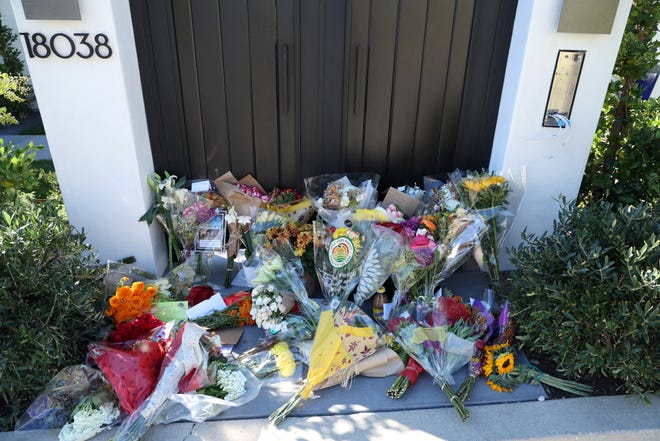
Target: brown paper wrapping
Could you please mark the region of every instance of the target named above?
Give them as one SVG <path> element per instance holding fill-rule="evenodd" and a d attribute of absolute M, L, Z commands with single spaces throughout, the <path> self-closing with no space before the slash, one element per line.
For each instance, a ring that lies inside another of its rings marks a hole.
<path fill-rule="evenodd" d="M 255 187 L 264 193 L 266 193 L 263 188 L 253 176 L 248 174 L 239 180 L 229 171 L 213 181 L 218 191 L 235 209 L 239 216 L 252 216 L 256 209 L 265 208 L 266 204 L 259 198 L 249 196 L 238 189 L 235 184 L 241 184 Z"/>

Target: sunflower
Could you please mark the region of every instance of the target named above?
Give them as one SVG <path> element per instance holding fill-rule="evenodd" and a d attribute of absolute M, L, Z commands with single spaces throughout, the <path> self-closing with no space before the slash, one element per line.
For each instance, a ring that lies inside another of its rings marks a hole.
<path fill-rule="evenodd" d="M 515 380 L 512 376 L 516 367 L 515 362 L 515 349 L 507 343 L 485 346 L 484 376 L 487 378 L 487 384 L 493 389 L 499 392 L 508 391 L 512 391 L 515 384 Z"/>

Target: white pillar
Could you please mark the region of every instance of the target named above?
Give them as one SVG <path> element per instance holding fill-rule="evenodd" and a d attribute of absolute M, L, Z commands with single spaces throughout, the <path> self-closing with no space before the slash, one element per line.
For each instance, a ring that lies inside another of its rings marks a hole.
<path fill-rule="evenodd" d="M 490 170 L 520 170 L 521 166 L 526 166 L 527 186 L 511 231 L 503 246 L 510 247 L 520 243 L 520 234 L 525 227 L 529 232 L 538 233 L 551 230 L 558 210 L 557 198 L 561 195 L 573 200 L 578 193 L 602 106 L 630 9 L 633 0 L 620 0 L 611 34 L 556 33 L 562 7 L 563 0 L 519 0 L 516 16 L 490 163 Z M 556 137 L 558 129 L 542 127 L 542 122 L 559 49 L 564 50 L 587 50 L 572 109 L 570 129 Z M 520 195 L 511 195 L 515 199 Z"/>
<path fill-rule="evenodd" d="M 162 234 L 155 225 L 150 228 L 138 219 L 150 206 L 153 196 L 146 179 L 153 167 L 130 12 L 128 0 L 79 0 L 81 20 L 26 20 L 21 0 L 10 0 L 19 32 L 40 33 L 49 38 L 58 32 L 71 37 L 80 53 L 87 56 L 90 51 L 74 33 L 90 33 L 88 41 L 95 49 L 94 35 L 106 34 L 113 54 L 108 58 L 101 58 L 95 53 L 87 59 L 74 55 L 69 58 L 61 58 L 52 54 L 44 58 L 30 58 L 24 41 L 20 37 L 48 140 L 70 222 L 79 229 L 84 229 L 89 243 L 98 251 L 101 261 L 134 255 L 140 268 L 158 273 L 164 270 L 167 258 Z M 64 36 L 55 39 L 60 54 L 68 55 L 70 48 Z M 106 57 L 107 49 L 99 47 L 101 55 Z"/>

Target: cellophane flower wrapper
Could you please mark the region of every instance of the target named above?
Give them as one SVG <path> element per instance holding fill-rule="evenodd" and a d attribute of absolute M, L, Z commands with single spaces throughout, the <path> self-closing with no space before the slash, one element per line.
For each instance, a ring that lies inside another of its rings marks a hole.
<path fill-rule="evenodd" d="M 381 287 L 390 276 L 397 261 L 403 245 L 403 237 L 398 233 L 389 228 L 371 223 L 370 227 L 371 233 L 374 237 L 369 243 L 365 258 L 360 270 L 359 281 L 354 296 L 354 300 L 357 305 L 361 306 L 363 302 L 372 297 L 377 290 Z"/>
<path fill-rule="evenodd" d="M 324 296 L 332 309 L 336 309 L 345 302 L 360 280 L 360 273 L 365 255 L 370 245 L 366 236 L 357 229 L 345 227 L 336 228 L 316 220 L 313 224 L 314 234 L 314 259 L 317 276 Z"/>
<path fill-rule="evenodd" d="M 186 392 L 198 389 L 210 383 L 206 373 L 208 353 L 199 340 L 207 333 L 204 329 L 193 322 L 186 322 L 177 330 L 176 335 L 166 353 L 160 369 L 156 384 L 148 398 L 123 421 L 114 438 L 115 441 L 135 441 L 141 438 L 155 421 L 160 410 L 170 396 L 179 392 Z"/>
<path fill-rule="evenodd" d="M 307 196 L 311 199 L 312 205 L 322 219 L 327 223 L 336 227 L 343 226 L 344 217 L 353 210 L 360 209 L 369 209 L 375 207 L 377 200 L 377 192 L 380 176 L 375 173 L 348 173 L 344 174 L 328 174 L 306 178 L 304 182 Z"/>
<path fill-rule="evenodd" d="M 448 235 L 451 239 L 447 246 L 447 252 L 444 264 L 437 278 L 444 281 L 450 276 L 468 260 L 473 253 L 475 248 L 479 246 L 481 238 L 486 234 L 488 227 L 481 216 L 473 213 L 465 212 L 456 216 L 450 227 Z"/>
<path fill-rule="evenodd" d="M 243 356 L 236 360 L 247 369 L 257 378 L 265 382 L 270 383 L 285 381 L 299 382 L 303 379 L 302 374 L 302 364 L 299 359 L 289 348 L 290 359 L 288 361 L 288 365 L 283 368 L 281 358 L 278 364 L 278 354 L 272 350 L 276 347 L 275 344 L 258 352 L 254 352 L 248 355 Z"/>
<path fill-rule="evenodd" d="M 60 428 L 67 422 L 72 411 L 81 399 L 95 390 L 103 387 L 105 382 L 102 374 L 99 370 L 83 365 L 72 365 L 64 368 L 55 375 L 48 383 L 44 389 L 30 405 L 24 414 L 20 417 L 15 426 L 15 430 L 35 430 Z"/>
<path fill-rule="evenodd" d="M 95 390 L 85 397 L 77 404 L 72 413 L 69 422 L 63 426 L 58 435 L 59 441 L 84 441 L 92 438 L 103 430 L 108 429 L 118 422 L 121 416 L 120 406 L 116 397 L 107 383 L 105 386 Z"/>
<path fill-rule="evenodd" d="M 302 313 L 312 326 L 319 322 L 320 306 L 309 298 L 303 279 L 304 272 L 301 261 L 294 253 L 290 243 L 283 243 L 267 248 L 263 248 L 252 256 L 249 264 L 252 270 L 245 272 L 248 277 L 248 282 L 254 286 L 262 284 L 270 284 L 296 301 Z"/>
<path fill-rule="evenodd" d="M 461 367 L 468 363 L 474 347 L 474 342 L 469 339 L 460 337 L 452 331 L 452 325 L 457 325 L 449 320 L 457 303 L 450 303 L 442 298 L 436 299 L 427 299 L 419 298 L 416 302 L 412 302 L 399 307 L 393 314 L 387 324 L 387 329 L 408 355 L 417 361 L 433 378 L 450 400 L 462 419 L 469 419 L 469 413 L 455 392 L 451 385 L 454 381 L 452 374 Z M 476 330 L 472 337 L 475 341 L 480 330 Z M 465 317 L 466 312 L 459 312 Z"/>
<path fill-rule="evenodd" d="M 356 365 L 359 361 L 373 354 L 383 344 L 382 335 L 379 327 L 371 318 L 355 305 L 351 303 L 346 303 L 337 310 L 325 310 L 321 315 L 311 352 L 307 376 L 300 391 L 271 415 L 268 419 L 275 425 L 280 423 L 304 400 L 328 378 L 340 374 L 344 375 L 343 385 L 348 385 L 350 379 L 357 374 Z"/>
<path fill-rule="evenodd" d="M 160 370 L 168 346 L 172 324 L 170 323 L 154 329 L 147 335 L 137 340 L 120 343 L 99 342 L 90 344 L 88 348 L 89 355 L 99 368 L 115 392 L 123 409 L 128 413 L 134 412 L 149 396 L 155 388 Z"/>
<path fill-rule="evenodd" d="M 243 406 L 256 398 L 260 392 L 263 382 L 257 378 L 248 369 L 238 366 L 237 367 L 246 379 L 244 394 L 234 400 L 228 400 L 215 397 L 201 393 L 177 393 L 170 395 L 165 403 L 159 410 L 152 424 L 168 424 L 179 421 L 188 421 L 200 423 L 214 418 L 224 411 L 231 408 Z"/>

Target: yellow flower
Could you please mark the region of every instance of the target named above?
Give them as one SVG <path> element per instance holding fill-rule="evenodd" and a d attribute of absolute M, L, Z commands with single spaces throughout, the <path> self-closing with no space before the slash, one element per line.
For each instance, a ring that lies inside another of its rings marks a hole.
<path fill-rule="evenodd" d="M 494 390 L 498 392 L 510 392 L 514 389 L 504 387 L 499 385 L 496 383 L 490 380 L 487 380 L 487 384 Z"/>
<path fill-rule="evenodd" d="M 514 354 L 508 352 L 498 356 L 495 360 L 495 365 L 497 369 L 498 374 L 506 374 L 514 370 Z"/>
<path fill-rule="evenodd" d="M 295 372 L 296 366 L 295 360 L 292 353 L 289 348 L 287 342 L 277 342 L 270 351 L 276 356 L 276 365 L 278 369 L 280 376 L 284 377 L 288 377 L 292 376 Z"/>
<path fill-rule="evenodd" d="M 336 239 L 340 237 L 347 237 L 352 242 L 354 249 L 355 254 L 359 253 L 361 246 L 360 234 L 350 229 L 345 227 L 341 227 L 336 229 L 332 236 L 333 239 Z"/>

